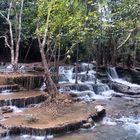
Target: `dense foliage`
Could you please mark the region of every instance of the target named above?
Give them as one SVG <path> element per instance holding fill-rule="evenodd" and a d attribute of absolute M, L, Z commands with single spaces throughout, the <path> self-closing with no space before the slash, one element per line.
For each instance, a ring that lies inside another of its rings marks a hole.
<path fill-rule="evenodd" d="M 45 49 L 47 61 L 53 61 L 57 59 L 70 59 L 71 61 L 82 60 L 87 61 L 96 60 L 99 65 L 115 65 L 119 62 L 129 66 L 135 66 L 140 58 L 138 58 L 140 42 L 140 34 L 139 30 L 140 26 L 140 1 L 138 0 L 74 0 L 25 0 L 24 3 L 22 18 L 20 48 L 24 46 L 28 48 L 30 45 L 31 40 L 36 40 L 36 44 L 38 44 L 38 36 L 42 42 L 45 36 L 46 40 L 45 41 Z M 11 10 L 10 16 L 13 29 L 13 35 L 16 36 L 16 28 L 17 24 L 15 21 L 18 12 L 19 12 L 21 0 L 14 0 L 14 4 L 17 11 Z M 0 35 L 2 36 L 6 34 L 7 37 L 10 33 L 8 32 L 9 28 L 5 20 L 0 15 Z M 0 12 L 6 16 L 11 0 L 0 0 Z M 3 38 L 0 38 L 1 44 L 3 44 Z M 44 37 L 44 30 L 48 31 Z M 48 12 L 51 6 L 50 13 Z"/>

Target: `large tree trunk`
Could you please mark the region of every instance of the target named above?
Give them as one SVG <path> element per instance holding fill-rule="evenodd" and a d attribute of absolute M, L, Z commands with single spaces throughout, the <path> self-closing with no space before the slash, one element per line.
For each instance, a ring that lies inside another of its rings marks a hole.
<path fill-rule="evenodd" d="M 51 75 L 49 71 L 48 65 L 45 54 L 43 47 L 41 50 L 40 48 L 40 52 L 42 60 L 42 64 L 44 68 L 45 79 L 46 77 L 45 82 L 47 87 L 47 91 L 51 96 L 52 99 L 56 94 L 58 91 L 56 86 L 54 82 L 51 77 Z"/>
<path fill-rule="evenodd" d="M 20 11 L 18 21 L 18 28 L 17 32 L 18 30 L 17 37 L 16 48 L 15 52 L 15 56 L 14 69 L 17 70 L 18 68 L 19 52 L 19 50 L 21 38 L 21 26 L 22 20 L 21 22 L 23 9 L 24 0 L 22 0 L 21 3 Z"/>
<path fill-rule="evenodd" d="M 11 64 L 14 65 L 14 51 L 15 50 L 11 49 Z"/>

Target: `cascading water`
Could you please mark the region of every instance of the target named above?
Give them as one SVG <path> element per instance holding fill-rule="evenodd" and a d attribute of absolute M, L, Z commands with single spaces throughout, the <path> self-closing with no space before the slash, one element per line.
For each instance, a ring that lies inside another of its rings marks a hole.
<path fill-rule="evenodd" d="M 96 72 L 92 69 L 95 67 L 93 64 L 83 63 L 82 63 L 78 65 L 78 75 L 77 73 L 78 84 L 75 84 L 75 67 L 73 66 L 60 66 L 59 69 L 59 74 L 65 76 L 68 80 L 65 81 L 63 77 L 63 82 L 61 78 L 59 82 L 61 84 L 63 83 L 63 86 L 61 86 L 60 91 L 61 92 L 66 92 L 70 93 L 75 94 L 78 96 L 85 96 L 87 100 L 87 95 L 90 98 L 102 98 L 110 96 L 112 94 L 112 90 L 108 87 L 108 85 L 101 83 L 97 78 L 97 84 L 95 84 L 96 75 L 95 77 Z M 64 84 L 65 83 L 67 84 Z"/>
<path fill-rule="evenodd" d="M 75 82 L 73 78 L 73 72 L 74 66 L 60 66 L 59 69 L 59 73 L 60 75 L 64 75 L 68 80 L 65 81 L 64 79 L 63 82 L 75 83 L 73 82 Z M 58 83 L 61 83 L 61 80 L 59 80 L 60 82 Z"/>
<path fill-rule="evenodd" d="M 81 66 L 81 68 L 78 72 L 78 83 L 77 85 L 73 84 L 75 83 L 75 73 L 74 71 L 75 67 L 73 66 L 60 66 L 59 70 L 59 74 L 61 75 L 59 83 L 63 85 L 60 89 L 61 92 L 71 92 L 79 96 L 83 99 L 92 98 L 100 99 L 105 99 L 107 97 L 111 96 L 111 91 L 107 84 L 103 84 L 98 78 L 97 83 L 98 84 L 94 84 L 95 82 L 95 73 L 96 73 L 93 69 L 94 66 L 91 64 L 82 63 L 80 66 Z M 116 136 L 119 140 L 130 139 L 137 140 L 140 138 L 140 128 L 139 130 L 140 124 L 140 117 L 135 119 L 136 118 L 129 118 L 120 114 L 120 118 L 114 118 L 114 121 L 111 116 L 106 116 L 109 118 L 104 118 L 107 120 L 104 120 L 101 124 L 96 127 L 90 132 L 83 135 L 83 134 L 76 133 L 76 136 L 73 136 L 73 134 L 67 136 L 55 138 L 55 137 L 52 139 L 57 140 L 70 140 L 74 139 L 79 140 L 83 139 L 86 140 L 94 139 L 99 140 L 103 139 L 108 140 L 115 140 Z M 114 98 L 111 99 L 113 100 L 105 100 L 105 102 L 102 100 L 101 101 L 100 103 L 107 105 L 107 102 L 109 102 L 109 108 L 110 106 L 109 110 L 112 106 L 112 114 L 113 116 L 117 112 L 118 108 L 114 108 L 119 105 L 121 109 L 125 106 L 126 102 L 126 100 L 122 99 L 123 101 L 121 105 L 120 106 L 120 102 L 119 102 L 121 98 L 114 100 Z M 22 139 L 29 140 L 43 140 L 48 139 L 53 137 L 51 136 L 46 138 L 45 136 L 35 136 L 21 135 L 23 136 L 12 137 L 8 137 L 1 139 L 4 140 L 12 140 L 10 139 L 17 140 L 24 140 Z M 120 79 L 117 74 L 115 68 L 112 68 L 111 72 L 108 71 L 110 77 L 112 81 L 116 81 Z M 128 109 L 127 112 L 131 112 L 134 110 L 129 110 L 127 105 L 126 107 L 123 111 L 124 113 L 124 110 Z M 20 112 L 20 110 L 16 110 L 16 108 L 11 107 L 16 111 L 14 112 Z M 113 106 L 110 102 L 113 101 Z M 135 139 L 136 136 L 138 139 Z M 45 83 L 44 86 L 45 88 Z M 139 101 L 138 104 L 139 106 Z"/>
<path fill-rule="evenodd" d="M 119 76 L 118 75 L 115 67 L 111 67 L 108 69 L 108 73 L 107 71 L 109 79 L 118 83 L 120 83 L 128 86 L 131 87 L 136 88 L 134 87 L 139 88 L 140 88 L 140 85 L 134 84 L 127 81 L 123 79 L 119 78 Z"/>
<path fill-rule="evenodd" d="M 108 70 L 109 75 L 111 79 L 118 79 L 119 77 L 116 71 L 115 67 L 110 67 Z"/>

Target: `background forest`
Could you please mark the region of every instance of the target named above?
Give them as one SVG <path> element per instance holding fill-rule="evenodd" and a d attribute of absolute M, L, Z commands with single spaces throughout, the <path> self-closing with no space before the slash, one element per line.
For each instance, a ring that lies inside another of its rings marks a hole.
<path fill-rule="evenodd" d="M 140 56 L 138 55 L 140 50 L 140 34 L 139 30 L 140 26 L 140 4 L 139 0 L 70 0 L 9 0 L 1 0 L 0 3 L 0 57 L 1 61 L 11 61 L 12 64 L 16 66 L 18 62 L 26 62 L 39 61 L 41 57 L 40 52 L 43 50 L 48 62 L 52 61 L 61 60 L 66 60 L 67 62 L 84 61 L 96 61 L 98 65 L 115 65 L 120 63 L 126 66 L 131 66 L 139 65 Z"/>

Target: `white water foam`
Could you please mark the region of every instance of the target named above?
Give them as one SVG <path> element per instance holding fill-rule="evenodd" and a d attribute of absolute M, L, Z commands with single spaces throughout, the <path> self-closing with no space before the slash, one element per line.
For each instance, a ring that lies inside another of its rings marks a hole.
<path fill-rule="evenodd" d="M 121 118 L 117 119 L 113 119 L 105 117 L 103 120 L 102 124 L 111 125 L 117 125 L 117 123 L 121 123 L 123 127 L 127 130 L 134 130 L 138 133 L 136 134 L 140 134 L 140 116 L 139 118 L 129 117 L 122 116 Z"/>
<path fill-rule="evenodd" d="M 14 94 L 10 91 L 12 90 L 2 90 L 2 93 L 0 95 L 5 95 Z"/>
<path fill-rule="evenodd" d="M 46 85 L 44 81 L 40 89 L 42 91 L 44 91 L 46 89 Z"/>
<path fill-rule="evenodd" d="M 19 108 L 15 106 L 11 106 L 9 107 L 13 109 L 13 112 L 17 113 L 24 112 L 22 111 L 26 108 Z"/>
<path fill-rule="evenodd" d="M 136 134 L 140 134 L 140 117 L 138 118 L 128 117 L 130 118 L 126 117 L 123 117 L 117 120 L 118 121 L 122 121 L 124 123 L 123 127 L 128 130 L 134 130 L 138 133 Z"/>
<path fill-rule="evenodd" d="M 115 126 L 116 125 L 118 124 L 110 118 L 106 117 L 103 119 L 103 120 L 102 124 L 111 125 Z"/>
<path fill-rule="evenodd" d="M 140 85 L 131 83 L 122 79 L 118 78 L 119 79 L 114 79 L 112 80 L 118 83 L 120 83 L 126 85 L 130 87 L 140 88 Z"/>
<path fill-rule="evenodd" d="M 28 139 L 33 140 L 45 140 L 45 136 L 33 136 L 27 135 L 23 135 L 22 134 L 21 139 L 25 139 L 25 140 L 27 139 L 30 140 Z"/>
<path fill-rule="evenodd" d="M 119 77 L 115 68 L 116 67 L 111 67 L 113 68 L 109 68 L 108 73 L 108 75 L 110 79 L 111 80 L 116 82 L 119 83 L 126 85 L 130 87 L 140 88 L 140 85 L 131 83 L 123 79 L 119 78 Z"/>

